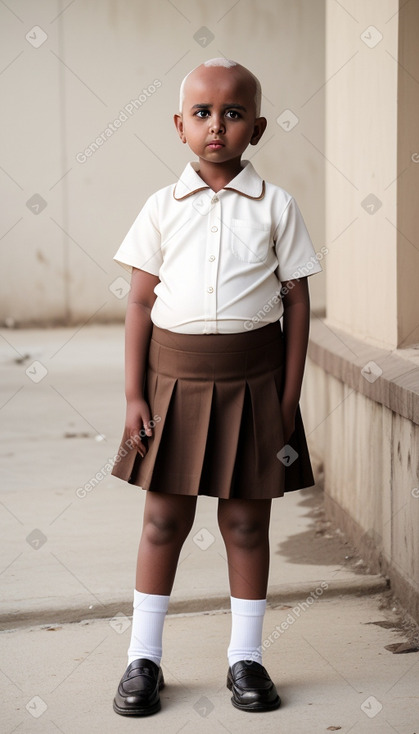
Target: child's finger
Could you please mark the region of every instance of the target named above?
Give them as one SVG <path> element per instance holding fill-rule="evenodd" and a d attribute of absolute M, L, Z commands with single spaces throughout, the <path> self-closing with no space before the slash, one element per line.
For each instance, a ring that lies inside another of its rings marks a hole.
<path fill-rule="evenodd" d="M 137 451 L 141 456 L 143 459 L 147 452 L 147 447 L 143 444 L 140 441 L 140 443 L 137 447 Z"/>
<path fill-rule="evenodd" d="M 139 440 L 137 441 L 136 442 L 136 449 L 137 451 L 141 456 L 143 459 L 147 451 L 147 447 Z"/>
<path fill-rule="evenodd" d="M 132 433 L 130 437 L 135 446 L 137 451 L 144 457 L 147 450 L 147 448 L 144 444 L 141 439 L 146 435 L 144 429 L 141 431 L 137 430 Z"/>

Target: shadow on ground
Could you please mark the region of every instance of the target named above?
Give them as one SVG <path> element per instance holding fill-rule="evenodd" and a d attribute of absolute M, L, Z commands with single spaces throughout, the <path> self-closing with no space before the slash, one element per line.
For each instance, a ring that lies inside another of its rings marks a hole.
<path fill-rule="evenodd" d="M 361 575 L 368 573 L 368 567 L 359 556 L 340 530 L 333 527 L 330 521 L 326 519 L 323 502 L 323 490 L 316 486 L 301 491 L 301 499 L 297 506 L 306 509 L 306 513 L 301 516 L 311 520 L 309 528 L 300 533 L 292 535 L 278 543 L 275 552 L 290 563 L 299 564 L 322 565 L 338 565 L 346 567 Z"/>

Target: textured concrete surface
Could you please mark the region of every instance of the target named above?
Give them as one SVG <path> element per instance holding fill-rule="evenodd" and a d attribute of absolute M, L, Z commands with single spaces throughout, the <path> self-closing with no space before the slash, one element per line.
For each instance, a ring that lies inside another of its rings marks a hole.
<path fill-rule="evenodd" d="M 337 522 L 375 571 L 387 575 L 410 614 L 419 622 L 419 538 L 417 530 L 419 522 L 419 374 L 417 350 L 409 349 L 410 359 L 400 357 L 402 350 L 390 351 L 370 346 L 323 321 L 312 319 L 309 353 L 305 375 L 302 408 L 311 449 L 324 465 L 326 510 L 329 517 Z"/>
<path fill-rule="evenodd" d="M 167 687 L 161 693 L 162 711 L 154 717 L 138 720 L 123 719 L 112 711 L 112 700 L 119 680 L 126 666 L 126 653 L 130 632 L 130 621 L 124 618 L 2 632 L 0 636 L 2 655 L 1 669 L 2 732 L 24 734 L 97 734 L 141 731 L 191 734 L 253 732 L 259 727 L 265 732 L 293 734 L 322 734 L 332 730 L 346 734 L 413 734 L 418 731 L 419 713 L 418 685 L 419 654 L 393 654 L 384 648 L 405 639 L 400 631 L 386 626 L 393 614 L 379 609 L 380 598 L 350 596 L 319 600 L 304 610 L 291 602 L 267 611 L 264 626 L 265 651 L 264 662 L 278 688 L 284 705 L 278 711 L 261 714 L 251 714 L 233 709 L 225 682 L 227 669 L 226 656 L 230 626 L 229 614 L 220 612 L 168 617 L 165 622 L 163 664 Z"/>

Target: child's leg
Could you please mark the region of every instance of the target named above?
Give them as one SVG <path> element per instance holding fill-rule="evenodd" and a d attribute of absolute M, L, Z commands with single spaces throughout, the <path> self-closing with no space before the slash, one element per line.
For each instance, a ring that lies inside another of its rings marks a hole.
<path fill-rule="evenodd" d="M 227 554 L 231 595 L 232 631 L 228 654 L 230 666 L 239 661 L 249 659 L 261 663 L 262 659 L 261 651 L 263 619 L 265 611 L 269 566 L 269 528 L 271 500 L 250 500 L 231 499 L 219 501 L 218 520 L 221 533 L 225 543 Z"/>
<path fill-rule="evenodd" d="M 136 580 L 136 589 L 148 594 L 170 595 L 174 580 L 180 551 L 184 542 L 190 531 L 194 520 L 197 497 L 193 496 L 163 494 L 147 491 L 144 511 L 142 535 L 139 546 L 138 554 Z"/>
<path fill-rule="evenodd" d="M 271 505 L 271 499 L 262 500 L 220 499 L 218 507 L 218 523 L 225 543 L 228 562 L 231 595 L 236 598 L 251 599 L 265 599 L 267 590 L 269 567 L 269 529 Z"/>
<path fill-rule="evenodd" d="M 266 711 L 278 708 L 281 702 L 274 684 L 262 664 L 262 634 L 263 620 L 266 607 L 266 598 L 269 568 L 269 528 L 271 500 L 260 500 L 220 499 L 218 511 L 219 526 L 225 543 L 227 553 L 231 595 L 232 629 L 228 652 L 229 668 L 227 678 L 227 686 L 232 692 L 232 703 L 237 708 L 250 711 Z"/>
<path fill-rule="evenodd" d="M 196 497 L 177 495 L 169 495 L 147 492 L 142 531 L 138 555 L 133 617 L 130 647 L 128 651 L 128 666 L 119 684 L 113 703 L 114 711 L 120 715 L 133 716 L 145 716 L 153 714 L 160 710 L 160 701 L 159 692 L 164 685 L 164 679 L 160 664 L 162 652 L 162 642 L 163 626 L 175 575 L 180 551 L 193 523 L 196 503 Z"/>
<path fill-rule="evenodd" d="M 196 504 L 196 497 L 177 495 L 169 495 L 147 492 L 144 512 L 143 527 L 138 554 L 132 630 L 130 646 L 128 652 L 128 664 L 139 658 L 146 658 L 159 665 L 162 653 L 162 638 L 164 621 L 174 580 L 180 551 L 193 523 Z"/>

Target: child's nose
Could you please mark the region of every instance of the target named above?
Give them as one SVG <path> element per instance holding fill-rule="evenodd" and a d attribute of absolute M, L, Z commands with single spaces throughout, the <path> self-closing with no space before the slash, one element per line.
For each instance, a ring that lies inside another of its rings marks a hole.
<path fill-rule="evenodd" d="M 210 132 L 212 133 L 216 133 L 223 132 L 224 130 L 224 124 L 221 117 L 216 116 L 218 115 L 213 115 L 210 122 Z"/>

